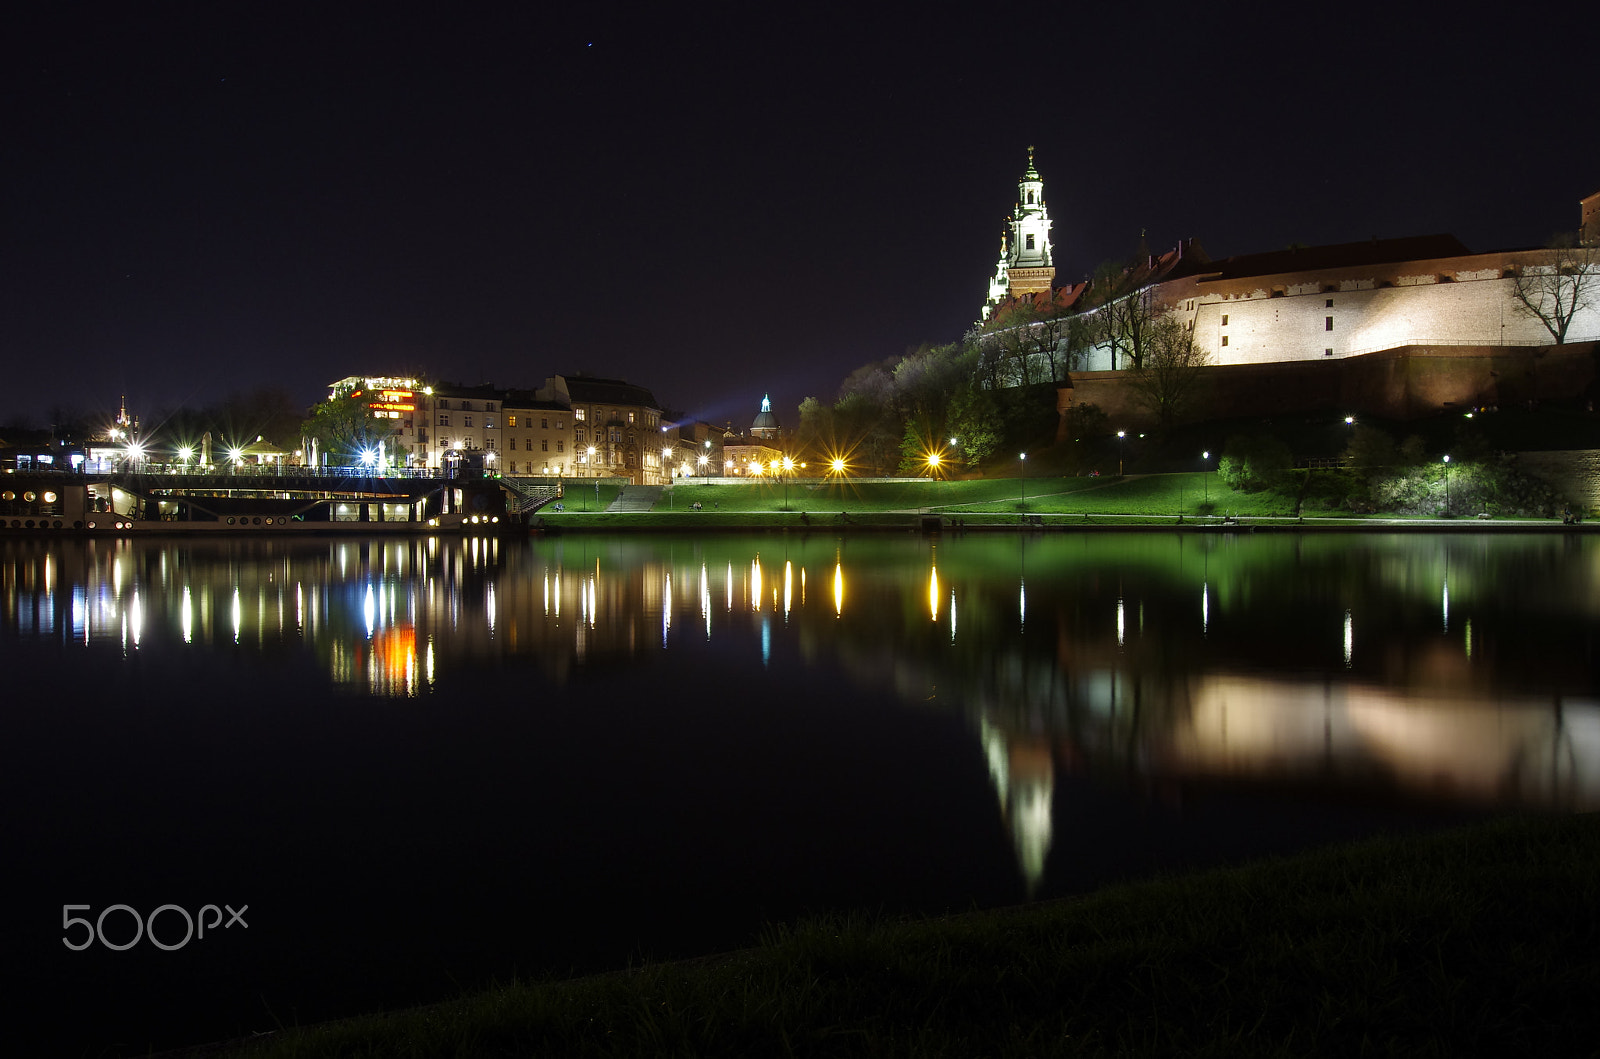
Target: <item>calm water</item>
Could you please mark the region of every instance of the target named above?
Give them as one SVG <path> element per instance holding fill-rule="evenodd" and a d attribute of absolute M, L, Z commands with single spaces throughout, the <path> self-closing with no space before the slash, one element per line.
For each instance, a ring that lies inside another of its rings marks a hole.
<path fill-rule="evenodd" d="M 1600 809 L 1600 547 L 1590 536 L 1087 535 L 924 539 L 767 536 L 651 539 L 77 542 L 0 543 L 4 844 L 17 890 L 5 920 L 5 992 L 20 1039 L 73 1050 L 174 1045 L 438 996 L 493 978 L 599 968 L 749 944 L 762 923 L 840 907 L 932 913 L 1060 895 L 1169 868 L 1228 861 L 1386 829 L 1431 827 L 1505 809 Z"/>

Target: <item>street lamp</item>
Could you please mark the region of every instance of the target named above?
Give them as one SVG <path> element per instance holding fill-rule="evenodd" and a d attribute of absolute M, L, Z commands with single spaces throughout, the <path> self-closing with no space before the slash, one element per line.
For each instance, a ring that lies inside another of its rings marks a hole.
<path fill-rule="evenodd" d="M 1449 476 L 1449 466 L 1451 458 L 1448 454 L 1443 456 L 1446 497 L 1445 514 L 1449 515 L 1450 501 Z"/>
<path fill-rule="evenodd" d="M 1203 451 L 1202 455 L 1203 465 L 1202 475 L 1203 483 L 1204 499 L 1208 504 L 1209 498 L 1209 451 Z"/>
<path fill-rule="evenodd" d="M 928 475 L 930 483 L 929 490 L 929 506 L 931 507 L 933 496 L 934 485 L 933 484 L 940 466 L 941 458 L 938 452 L 932 452 L 927 457 L 927 462 L 929 470 Z"/>
<path fill-rule="evenodd" d="M 1124 456 L 1124 445 L 1126 431 L 1120 430 L 1116 433 L 1119 440 L 1119 466 L 1118 477 L 1123 476 Z"/>
<path fill-rule="evenodd" d="M 1022 474 L 1020 478 L 1021 500 L 1022 509 L 1025 510 L 1026 504 L 1026 463 L 1027 455 L 1025 451 L 1019 454 L 1021 464 Z"/>

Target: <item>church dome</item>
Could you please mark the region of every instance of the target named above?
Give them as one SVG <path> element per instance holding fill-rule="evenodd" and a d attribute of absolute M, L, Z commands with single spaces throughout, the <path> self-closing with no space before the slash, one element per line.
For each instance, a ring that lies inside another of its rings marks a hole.
<path fill-rule="evenodd" d="M 751 435 L 757 437 L 776 437 L 781 429 L 776 415 L 771 411 L 769 395 L 764 395 L 761 404 L 761 410 L 751 423 Z"/>

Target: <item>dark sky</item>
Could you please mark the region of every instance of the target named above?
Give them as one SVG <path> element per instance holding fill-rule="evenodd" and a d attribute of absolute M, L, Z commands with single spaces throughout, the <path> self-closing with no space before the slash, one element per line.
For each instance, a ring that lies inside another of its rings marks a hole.
<path fill-rule="evenodd" d="M 572 5 L 552 16 L 540 5 L 294 5 L 212 3 L 60 7 L 0 22 L 0 175 L 5 187 L 0 253 L 1 420 L 113 409 L 122 393 L 141 415 L 272 385 L 309 404 L 345 374 L 418 372 L 465 382 L 531 387 L 557 371 L 625 377 L 696 417 L 747 423 L 766 390 L 786 423 L 807 394 L 830 399 L 851 369 L 922 343 L 956 340 L 976 317 L 1030 143 L 1045 181 L 1061 282 L 1133 250 L 1143 229 L 1156 250 L 1193 235 L 1214 257 L 1311 244 L 1450 231 L 1476 250 L 1539 244 L 1577 223 L 1577 199 L 1600 188 L 1589 22 L 1576 4 L 1500 8 L 1476 21 L 1462 5 L 1110 5 L 1103 16 L 1079 6 L 852 8 L 815 15 L 808 5 Z"/>

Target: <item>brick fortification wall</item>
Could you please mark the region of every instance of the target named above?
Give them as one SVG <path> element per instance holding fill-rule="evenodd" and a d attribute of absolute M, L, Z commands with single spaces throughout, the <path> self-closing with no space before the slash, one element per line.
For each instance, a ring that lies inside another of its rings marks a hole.
<path fill-rule="evenodd" d="M 1545 480 L 1562 492 L 1574 506 L 1575 510 L 1592 513 L 1600 508 L 1600 450 L 1522 452 L 1518 454 L 1518 462 L 1524 470 Z"/>
<path fill-rule="evenodd" d="M 1263 417 L 1320 411 L 1412 420 L 1446 410 L 1493 406 L 1510 407 L 1533 401 L 1574 398 L 1596 382 L 1597 343 L 1576 343 L 1563 346 L 1529 347 L 1410 346 L 1352 357 L 1296 362 L 1223 365 L 1203 368 L 1184 419 Z M 1105 411 L 1114 426 L 1148 427 L 1155 417 L 1139 403 L 1123 372 L 1096 371 L 1071 374 L 1072 385 L 1058 390 L 1058 412 L 1064 413 L 1075 404 L 1090 403 Z"/>

